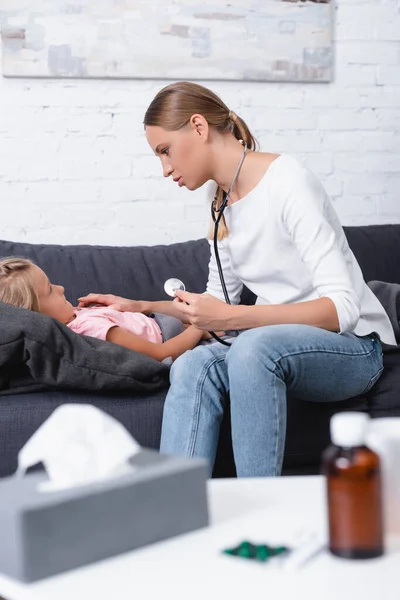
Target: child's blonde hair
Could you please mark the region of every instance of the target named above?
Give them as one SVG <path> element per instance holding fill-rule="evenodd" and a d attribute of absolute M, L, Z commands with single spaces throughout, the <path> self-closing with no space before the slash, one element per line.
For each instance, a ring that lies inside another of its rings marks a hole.
<path fill-rule="evenodd" d="M 0 260 L 0 301 L 15 306 L 39 312 L 39 300 L 36 292 L 34 288 L 32 269 L 34 263 L 29 259 L 17 257 L 7 257 Z"/>

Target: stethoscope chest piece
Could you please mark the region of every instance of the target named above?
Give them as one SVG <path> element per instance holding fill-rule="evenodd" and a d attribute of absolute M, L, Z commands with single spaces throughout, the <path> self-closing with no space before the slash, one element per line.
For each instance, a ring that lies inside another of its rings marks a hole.
<path fill-rule="evenodd" d="M 173 297 L 175 297 L 175 291 L 178 289 L 184 291 L 186 290 L 184 283 L 180 280 L 176 278 L 171 278 L 167 280 L 166 280 L 164 284 L 164 290 L 168 296 Z"/>

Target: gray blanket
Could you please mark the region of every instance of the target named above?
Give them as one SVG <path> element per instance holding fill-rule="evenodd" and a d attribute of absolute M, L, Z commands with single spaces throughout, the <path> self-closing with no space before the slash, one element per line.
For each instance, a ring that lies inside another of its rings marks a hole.
<path fill-rule="evenodd" d="M 153 313 L 151 316 L 156 320 L 161 330 L 163 341 L 166 341 L 180 334 L 186 330 L 182 322 L 176 318 L 159 313 Z"/>
<path fill-rule="evenodd" d="M 107 392 L 128 391 L 151 392 L 167 385 L 168 379 L 168 366 L 144 355 L 108 342 L 76 334 L 63 324 L 41 314 L 0 303 L 0 394 L 12 394 L 49 388 L 68 389 L 78 389 Z"/>

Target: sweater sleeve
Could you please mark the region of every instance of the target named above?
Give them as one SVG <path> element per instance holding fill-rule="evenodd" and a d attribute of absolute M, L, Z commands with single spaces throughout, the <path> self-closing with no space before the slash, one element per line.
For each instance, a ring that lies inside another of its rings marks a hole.
<path fill-rule="evenodd" d="M 239 304 L 243 285 L 240 279 L 233 273 L 229 254 L 223 243 L 219 241 L 218 244 L 218 248 L 223 274 L 226 286 L 231 304 Z M 225 302 L 225 300 L 219 276 L 218 268 L 213 245 L 213 241 L 209 239 L 211 253 L 209 265 L 209 273 L 206 291 L 209 294 Z"/>
<path fill-rule="evenodd" d="M 341 249 L 339 240 L 327 217 L 328 213 L 337 219 L 328 197 L 321 183 L 311 172 L 304 168 L 300 168 L 292 174 L 291 182 L 283 200 L 283 209 L 282 218 L 292 240 L 298 251 L 303 262 L 308 269 L 312 277 L 314 285 L 321 297 L 329 297 L 333 302 L 337 311 L 340 329 L 340 333 L 351 331 L 355 328 L 360 316 L 360 301 L 354 289 L 351 279 L 351 270 Z"/>

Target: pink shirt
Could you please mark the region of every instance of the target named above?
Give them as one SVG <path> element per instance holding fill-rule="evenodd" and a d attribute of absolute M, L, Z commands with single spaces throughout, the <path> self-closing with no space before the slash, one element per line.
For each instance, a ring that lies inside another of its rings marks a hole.
<path fill-rule="evenodd" d="M 102 307 L 80 308 L 75 310 L 76 318 L 68 324 L 68 327 L 76 333 L 105 340 L 108 332 L 112 327 L 117 326 L 140 337 L 145 340 L 156 343 L 162 343 L 163 341 L 160 328 L 154 319 L 140 313 L 128 312 L 120 312 L 114 309 L 101 306 Z"/>

